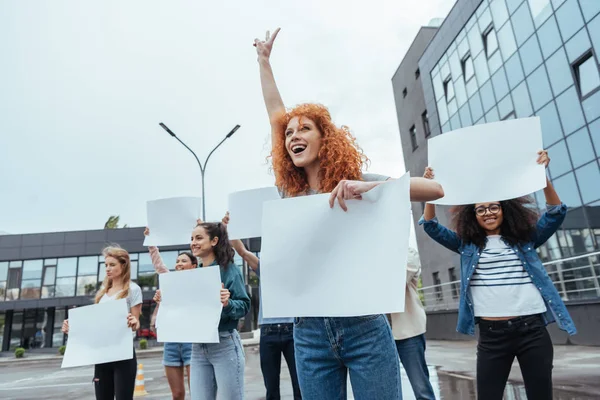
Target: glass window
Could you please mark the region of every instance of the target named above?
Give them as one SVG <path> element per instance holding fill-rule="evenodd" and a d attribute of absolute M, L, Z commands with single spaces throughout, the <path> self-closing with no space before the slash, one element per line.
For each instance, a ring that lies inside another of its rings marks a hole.
<path fill-rule="evenodd" d="M 547 105 L 535 114 L 540 117 L 542 131 L 544 148 L 548 148 L 552 144 L 563 138 L 562 129 L 554 101 L 552 101 Z"/>
<path fill-rule="evenodd" d="M 502 59 L 501 55 L 499 51 L 496 51 L 488 60 L 489 69 L 491 74 L 493 75 L 502 65 Z"/>
<path fill-rule="evenodd" d="M 586 29 L 581 29 L 577 34 L 566 43 L 565 48 L 568 58 L 569 62 L 572 63 L 586 52 L 591 48 L 591 43 Z"/>
<path fill-rule="evenodd" d="M 455 113 L 450 119 L 450 125 L 452 130 L 455 130 L 463 127 L 462 126 L 458 113 Z"/>
<path fill-rule="evenodd" d="M 479 26 L 480 32 L 482 33 L 489 27 L 492 22 L 492 19 L 491 14 L 489 8 L 485 8 L 485 10 L 481 12 L 481 15 L 479 16 L 477 21 Z M 478 8 L 478 13 L 483 8 L 481 7 Z"/>
<path fill-rule="evenodd" d="M 558 49 L 562 44 L 562 42 L 555 19 L 553 16 L 538 30 L 537 34 L 540 44 L 541 49 L 544 57 L 546 59 Z"/>
<path fill-rule="evenodd" d="M 41 294 L 41 279 L 33 279 L 31 280 L 23 280 L 21 288 L 21 299 L 39 299 Z"/>
<path fill-rule="evenodd" d="M 586 21 L 589 21 L 596 15 L 600 12 L 600 1 L 596 0 L 579 0 L 580 6 Z"/>
<path fill-rule="evenodd" d="M 151 260 L 149 253 L 140 253 L 139 260 L 139 272 L 140 274 L 144 272 L 154 272 L 154 267 Z"/>
<path fill-rule="evenodd" d="M 509 21 L 498 32 L 497 37 L 502 54 L 504 59 L 508 59 L 517 49 L 516 42 L 514 36 L 511 22 Z"/>
<path fill-rule="evenodd" d="M 487 123 L 496 122 L 500 120 L 498 112 L 497 107 L 493 107 L 485 116 L 486 121 Z"/>
<path fill-rule="evenodd" d="M 56 267 L 46 267 L 45 270 L 44 275 L 44 279 L 43 281 L 44 285 L 54 285 L 56 276 Z"/>
<path fill-rule="evenodd" d="M 571 208 L 575 208 L 581 206 L 582 204 L 577 185 L 575 181 L 574 174 L 571 172 L 557 179 L 553 179 L 553 184 L 557 192 L 561 199 L 567 206 Z"/>
<path fill-rule="evenodd" d="M 104 262 L 100 262 L 99 265 L 99 271 L 98 278 L 99 282 L 102 282 L 106 276 L 106 271 L 105 264 Z M 134 279 L 132 273 L 131 279 Z"/>
<path fill-rule="evenodd" d="M 552 13 L 552 8 L 549 0 L 528 0 L 530 7 L 532 16 L 535 22 L 535 25 L 539 27 Z"/>
<path fill-rule="evenodd" d="M 96 275 L 92 276 L 79 276 L 77 279 L 77 287 L 76 296 L 90 296 L 95 294 L 97 290 L 96 288 L 97 280 Z"/>
<path fill-rule="evenodd" d="M 492 81 L 495 93 L 498 98 L 503 98 L 509 92 L 508 83 L 503 69 L 502 68 L 492 76 Z"/>
<path fill-rule="evenodd" d="M 441 67 L 440 72 L 441 77 L 444 78 L 448 77 L 450 74 L 450 72 L 449 65 L 447 61 L 444 61 Z M 444 54 L 444 59 L 447 60 L 447 56 L 445 55 Z"/>
<path fill-rule="evenodd" d="M 587 24 L 587 29 L 596 54 L 600 54 L 600 14 Z"/>
<path fill-rule="evenodd" d="M 61 277 L 74 276 L 76 275 L 77 262 L 77 258 L 73 257 L 74 258 L 62 258 L 58 259 L 58 264 L 57 277 Z"/>
<path fill-rule="evenodd" d="M 596 158 L 587 128 L 584 127 L 567 138 L 567 142 L 571 156 L 574 168 L 577 168 Z M 598 186 L 600 186 L 600 179 L 598 182 Z"/>
<path fill-rule="evenodd" d="M 480 33 L 478 28 L 472 28 L 468 33 L 468 38 L 471 55 L 477 56 L 483 49 L 483 46 L 482 37 Z"/>
<path fill-rule="evenodd" d="M 130 260 L 138 260 L 138 254 L 136 253 L 130 253 Z"/>
<path fill-rule="evenodd" d="M 459 57 L 463 58 L 465 54 L 469 52 L 469 43 L 465 36 L 465 38 L 459 41 L 458 50 Z"/>
<path fill-rule="evenodd" d="M 422 114 L 421 116 L 424 132 L 425 137 L 429 137 L 431 133 L 429 122 L 428 113 L 426 109 Z"/>
<path fill-rule="evenodd" d="M 7 279 L 8 267 L 8 262 L 0 262 L 0 281 L 3 281 Z"/>
<path fill-rule="evenodd" d="M 464 77 L 465 82 L 469 81 L 474 75 L 474 70 L 473 61 L 470 55 L 470 54 L 463 59 L 462 64 L 462 70 Z"/>
<path fill-rule="evenodd" d="M 498 49 L 498 42 L 497 38 L 496 33 L 492 25 L 486 33 L 484 33 L 484 44 L 486 52 L 487 57 L 490 58 Z"/>
<path fill-rule="evenodd" d="M 564 41 L 566 41 L 570 38 L 583 27 L 584 23 L 577 0 L 567 0 L 555 13 L 562 36 Z"/>
<path fill-rule="evenodd" d="M 461 62 L 459 57 L 457 51 L 455 51 L 450 55 L 449 59 L 451 71 L 451 76 L 456 80 L 459 78 L 462 73 L 462 67 Z"/>
<path fill-rule="evenodd" d="M 454 98 L 454 88 L 452 80 L 449 77 L 444 83 L 444 89 L 446 101 L 449 102 Z"/>
<path fill-rule="evenodd" d="M 474 93 L 478 90 L 477 80 L 476 79 L 472 79 L 467 83 L 466 87 L 467 95 L 468 98 L 472 97 Z"/>
<path fill-rule="evenodd" d="M 55 297 L 55 286 L 53 285 L 51 286 L 43 286 L 41 290 L 41 298 L 51 298 Z"/>
<path fill-rule="evenodd" d="M 480 91 L 481 99 L 482 99 L 483 107 L 484 112 L 488 112 L 496 103 L 496 99 L 494 95 L 494 92 L 492 88 L 492 81 L 490 80 L 483 85 Z"/>
<path fill-rule="evenodd" d="M 581 127 L 585 123 L 578 96 L 574 87 L 573 86 L 557 98 L 556 102 L 559 114 L 563 127 L 565 136 L 568 135 Z"/>
<path fill-rule="evenodd" d="M 463 79 L 460 79 L 455 82 L 454 83 L 455 96 L 459 107 L 466 103 L 467 99 L 468 99 L 465 86 L 464 81 Z"/>
<path fill-rule="evenodd" d="M 138 261 L 132 261 L 131 264 L 131 279 L 137 279 L 138 273 Z"/>
<path fill-rule="evenodd" d="M 45 259 L 44 262 L 44 266 L 48 266 L 49 265 L 53 266 L 57 265 L 57 259 Z"/>
<path fill-rule="evenodd" d="M 514 111 L 514 107 L 512 101 L 512 99 L 510 95 L 508 95 L 498 103 L 498 108 L 501 120 L 505 119 L 505 117 Z"/>
<path fill-rule="evenodd" d="M 596 150 L 598 156 L 600 156 L 600 119 L 597 120 L 589 124 L 589 128 L 594 146 Z"/>
<path fill-rule="evenodd" d="M 600 169 L 597 162 L 593 162 L 575 171 L 584 203 L 588 203 L 600 199 L 600 185 L 598 184 L 600 181 Z"/>
<path fill-rule="evenodd" d="M 482 52 L 480 55 L 474 58 L 474 66 L 476 75 L 479 82 L 483 83 L 488 80 L 490 76 L 489 73 L 487 62 L 485 55 Z"/>
<path fill-rule="evenodd" d="M 9 268 L 21 268 L 23 264 L 23 262 L 21 261 L 11 261 L 9 264 Z"/>
<path fill-rule="evenodd" d="M 452 116 L 457 112 L 458 108 L 457 104 L 456 99 L 453 99 L 449 102 L 448 107 L 448 114 Z"/>
<path fill-rule="evenodd" d="M 600 91 L 597 91 L 582 102 L 582 106 L 586 117 L 588 121 L 594 120 L 600 116 Z"/>
<path fill-rule="evenodd" d="M 598 67 L 592 53 L 590 52 L 573 66 L 575 76 L 580 94 L 583 97 L 600 87 L 600 76 L 598 71 Z"/>
<path fill-rule="evenodd" d="M 495 26 L 500 27 L 505 23 L 509 16 L 507 8 L 504 0 L 494 0 L 490 2 L 490 8 Z"/>
<path fill-rule="evenodd" d="M 529 87 L 533 105 L 535 110 L 539 109 L 548 103 L 553 97 L 545 67 L 542 65 L 533 73 L 527 78 L 527 82 Z"/>
<path fill-rule="evenodd" d="M 572 166 L 567 149 L 567 147 L 564 139 L 547 149 L 552 160 L 549 165 L 549 169 L 552 177 L 558 177 L 572 170 Z"/>
<path fill-rule="evenodd" d="M 79 257 L 78 274 L 79 276 L 90 275 L 98 275 L 98 256 L 91 256 L 89 257 Z"/>
<path fill-rule="evenodd" d="M 508 9 L 509 13 L 512 14 L 524 0 L 506 0 L 506 2 Z"/>
<path fill-rule="evenodd" d="M 483 111 L 479 93 L 475 93 L 475 95 L 469 100 L 469 104 L 471 112 L 472 119 L 476 121 L 480 119 L 483 115 Z"/>
<path fill-rule="evenodd" d="M 7 286 L 7 282 L 5 281 L 0 281 L 0 302 L 4 301 L 5 299 L 6 290 Z M 3 331 L 0 331 L 0 341 L 2 337 L 2 335 L 1 335 Z"/>
<path fill-rule="evenodd" d="M 556 9 L 562 5 L 566 0 L 552 0 L 552 3 L 554 7 L 554 9 Z"/>
<path fill-rule="evenodd" d="M 449 121 L 443 125 L 441 129 L 442 133 L 445 133 L 450 131 L 451 130 Z"/>
<path fill-rule="evenodd" d="M 412 148 L 413 152 L 418 147 L 417 142 L 416 133 L 416 129 L 414 125 L 409 129 L 410 135 Z"/>
<path fill-rule="evenodd" d="M 470 111 L 468 105 L 465 104 L 465 105 L 460 108 L 459 111 L 460 118 L 464 126 L 469 126 L 473 124 L 473 122 L 471 118 Z"/>
<path fill-rule="evenodd" d="M 568 61 L 564 50 L 561 48 L 552 56 L 548 59 L 546 63 L 551 85 L 555 95 L 562 93 L 566 89 L 573 84 L 573 81 Z"/>
<path fill-rule="evenodd" d="M 537 38 L 534 34 L 519 50 L 524 70 L 526 76 L 536 69 L 542 62 L 542 57 L 540 49 L 538 43 Z"/>
<path fill-rule="evenodd" d="M 437 100 L 441 99 L 443 97 L 444 93 L 443 87 L 443 83 L 439 74 L 436 74 L 432 79 L 434 90 L 435 95 Z"/>
<path fill-rule="evenodd" d="M 441 125 L 445 124 L 448 120 L 448 116 L 447 105 L 445 101 L 445 99 L 440 99 L 437 104 L 438 113 L 440 120 Z M 141 261 L 141 256 L 140 259 Z"/>
<path fill-rule="evenodd" d="M 523 2 L 512 17 L 512 22 L 515 33 L 516 39 L 518 46 L 521 46 L 534 32 L 534 27 L 527 2 Z"/>
<path fill-rule="evenodd" d="M 526 83 L 527 82 L 522 82 L 518 87 L 513 90 L 512 95 L 514 101 L 516 114 L 518 118 L 522 118 L 531 116 L 533 112 Z"/>
<path fill-rule="evenodd" d="M 24 261 L 23 268 L 23 272 L 22 279 L 26 280 L 27 279 L 41 279 L 43 266 L 43 260 L 28 260 Z"/>
<path fill-rule="evenodd" d="M 70 297 L 75 295 L 75 277 L 71 277 L 67 278 L 57 278 L 56 283 L 56 292 L 55 297 Z"/>
<path fill-rule="evenodd" d="M 523 81 L 524 77 L 523 71 L 519 54 L 515 53 L 505 64 L 505 67 L 507 76 L 510 89 L 514 89 L 519 83 Z"/>

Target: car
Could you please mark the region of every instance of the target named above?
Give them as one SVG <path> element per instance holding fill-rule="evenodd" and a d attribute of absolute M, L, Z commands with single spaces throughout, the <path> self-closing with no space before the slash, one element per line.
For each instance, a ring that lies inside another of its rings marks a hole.
<path fill-rule="evenodd" d="M 141 338 L 152 339 L 156 339 L 157 337 L 156 333 L 153 331 L 147 328 L 142 328 L 137 331 L 137 337 Z"/>

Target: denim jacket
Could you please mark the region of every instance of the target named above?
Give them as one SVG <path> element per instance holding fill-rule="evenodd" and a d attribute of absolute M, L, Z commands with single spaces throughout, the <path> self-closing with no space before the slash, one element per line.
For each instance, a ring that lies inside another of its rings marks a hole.
<path fill-rule="evenodd" d="M 561 298 L 538 255 L 536 249 L 547 241 L 557 230 L 566 216 L 567 208 L 565 204 L 549 207 L 538 221 L 536 230 L 530 242 L 515 246 L 511 246 L 522 262 L 533 283 L 538 289 L 545 303 L 547 310 L 543 317 L 546 324 L 557 321 L 559 328 L 571 335 L 577 334 L 576 328 Z M 480 259 L 481 249 L 472 243 L 464 243 L 456 233 L 441 225 L 436 217 L 426 222 L 422 216 L 418 225 L 423 225 L 426 233 L 434 240 L 450 250 L 460 254 L 461 266 L 461 276 L 459 308 L 457 331 L 464 334 L 474 335 L 474 328 L 479 319 L 475 317 L 470 290 L 470 280 Z"/>

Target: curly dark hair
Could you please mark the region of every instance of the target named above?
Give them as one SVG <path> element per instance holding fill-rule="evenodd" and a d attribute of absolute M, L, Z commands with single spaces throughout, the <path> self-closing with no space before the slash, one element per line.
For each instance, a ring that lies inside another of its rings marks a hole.
<path fill-rule="evenodd" d="M 206 222 L 196 226 L 203 227 L 209 236 L 209 240 L 212 240 L 216 237 L 218 237 L 218 244 L 212 248 L 217 262 L 221 267 L 226 268 L 234 259 L 234 251 L 229 241 L 226 227 L 221 223 L 212 223 Z"/>
<path fill-rule="evenodd" d="M 503 221 L 500 227 L 500 234 L 506 242 L 513 246 L 521 245 L 531 240 L 536 230 L 536 223 L 539 216 L 532 197 L 526 196 L 515 199 L 500 201 L 503 214 Z M 461 240 L 465 243 L 473 243 L 481 249 L 485 247 L 487 234 L 483 228 L 479 225 L 475 212 L 475 204 L 456 206 L 451 209 L 453 226 Z"/>

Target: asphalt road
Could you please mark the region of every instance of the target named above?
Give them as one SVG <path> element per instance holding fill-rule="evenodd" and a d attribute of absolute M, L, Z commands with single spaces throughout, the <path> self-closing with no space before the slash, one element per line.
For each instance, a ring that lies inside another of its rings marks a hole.
<path fill-rule="evenodd" d="M 7 400 L 11 399 L 18 400 L 35 399 L 39 400 L 70 399 L 94 399 L 92 379 L 93 375 L 93 367 L 85 367 L 65 369 L 60 369 L 60 359 L 54 359 L 37 362 L 7 363 L 0 366 L 0 399 Z M 460 373 L 454 373 L 446 371 L 440 372 L 434 367 L 430 367 L 431 381 L 438 399 L 452 400 L 475 399 L 475 383 L 473 378 Z M 163 353 L 158 352 L 137 361 L 144 365 L 145 387 L 148 393 L 147 399 L 171 399 L 170 392 L 161 362 Z M 265 392 L 259 363 L 258 346 L 246 347 L 245 392 L 247 400 L 264 399 Z M 430 361 L 436 362 L 437 355 L 453 358 L 457 362 L 462 362 L 461 358 L 465 351 L 453 353 L 451 349 L 437 349 L 433 346 L 428 351 Z M 565 392 L 558 383 L 554 396 L 554 400 L 591 400 L 599 397 Z M 283 361 L 282 366 L 281 382 L 282 399 L 292 399 L 292 391 L 287 367 Z M 526 398 L 523 386 L 518 384 L 507 384 L 505 399 L 518 400 Z M 414 399 L 410 385 L 403 370 L 402 374 L 403 396 L 405 400 Z M 353 398 L 349 387 L 349 398 Z"/>

